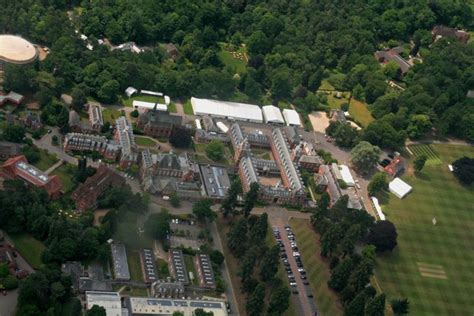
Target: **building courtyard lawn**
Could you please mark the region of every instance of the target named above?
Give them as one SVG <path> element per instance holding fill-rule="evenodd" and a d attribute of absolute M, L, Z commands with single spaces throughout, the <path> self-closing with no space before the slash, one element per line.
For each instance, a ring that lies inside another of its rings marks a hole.
<path fill-rule="evenodd" d="M 156 145 L 156 141 L 147 137 L 137 136 L 135 136 L 135 141 L 138 146 L 155 147 Z"/>
<path fill-rule="evenodd" d="M 39 269 L 42 263 L 41 257 L 43 252 L 45 248 L 44 244 L 30 235 L 22 233 L 23 234 L 19 234 L 9 235 L 9 236 L 13 242 L 16 249 L 20 255 L 24 257 L 33 268 Z"/>
<path fill-rule="evenodd" d="M 327 262 L 319 255 L 321 251 L 319 241 L 319 237 L 313 229 L 309 221 L 305 219 L 291 219 L 290 224 L 297 238 L 299 248 L 311 287 L 315 298 L 319 313 L 322 315 L 342 315 L 343 313 L 342 307 L 336 294 L 326 285 L 330 277 L 329 263 Z"/>
<path fill-rule="evenodd" d="M 117 119 L 122 115 L 120 111 L 109 108 L 103 108 L 103 109 L 102 113 L 104 122 L 108 122 L 112 125 L 115 124 L 116 119 Z"/>
<path fill-rule="evenodd" d="M 142 282 L 143 280 L 142 266 L 141 265 L 140 255 L 139 251 L 135 250 L 127 249 L 128 267 L 129 265 L 130 276 L 132 281 L 137 281 Z"/>
<path fill-rule="evenodd" d="M 32 164 L 33 165 L 39 169 L 43 171 L 47 170 L 52 166 L 59 161 L 59 160 L 55 154 L 52 154 L 47 151 L 43 149 L 39 149 L 39 151 L 40 157 L 38 161 Z"/>
<path fill-rule="evenodd" d="M 474 157 L 474 147 L 447 145 L 430 145 L 432 151 L 438 154 L 441 163 L 427 164 L 419 176 L 407 175 L 402 178 L 414 188 L 408 196 L 401 200 L 390 194 L 388 204 L 382 207 L 388 219 L 394 223 L 398 232 L 398 245 L 392 253 L 379 256 L 376 268 L 376 277 L 378 286 L 387 296 L 387 301 L 407 297 L 410 303 L 410 315 L 472 315 L 474 308 L 473 294 L 474 290 L 474 189 L 461 186 L 448 169 L 448 164 L 463 156 Z M 410 148 L 411 151 L 418 152 L 420 148 Z M 435 226 L 432 222 L 434 217 L 437 222 Z"/>

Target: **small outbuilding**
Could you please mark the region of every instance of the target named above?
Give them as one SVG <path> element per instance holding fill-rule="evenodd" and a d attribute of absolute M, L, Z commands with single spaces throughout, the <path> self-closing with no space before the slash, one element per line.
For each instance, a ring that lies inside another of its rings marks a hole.
<path fill-rule="evenodd" d="M 405 182 L 399 178 L 397 177 L 389 183 L 389 191 L 401 199 L 405 197 L 406 195 L 412 191 L 412 187 Z"/>
<path fill-rule="evenodd" d="M 129 86 L 130 87 L 126 88 L 125 93 L 128 97 L 130 97 L 139 92 L 138 91 L 135 87 Z"/>

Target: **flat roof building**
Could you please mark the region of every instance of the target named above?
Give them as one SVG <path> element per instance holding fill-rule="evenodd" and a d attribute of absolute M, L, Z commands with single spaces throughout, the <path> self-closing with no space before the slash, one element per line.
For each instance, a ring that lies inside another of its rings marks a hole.
<path fill-rule="evenodd" d="M 114 274 L 115 275 L 115 279 L 120 280 L 130 280 L 130 275 L 127 258 L 126 250 L 124 244 L 118 244 L 112 243 L 111 246 L 112 257 Z"/>
<path fill-rule="evenodd" d="M 285 124 L 285 122 L 280 110 L 278 107 L 272 105 L 268 105 L 262 107 L 263 116 L 266 124 L 267 123 L 280 124 Z"/>
<path fill-rule="evenodd" d="M 145 283 L 152 283 L 158 280 L 154 254 L 152 250 L 153 249 L 145 248 L 140 252 L 142 268 Z"/>
<path fill-rule="evenodd" d="M 195 316 L 195 309 L 201 309 L 207 312 L 212 312 L 213 316 L 226 316 L 228 315 L 225 303 L 224 301 L 214 300 L 192 300 L 174 299 L 156 298 L 134 297 L 126 298 L 125 304 L 130 316 L 143 316 L 147 315 L 162 316 L 171 316 L 175 312 L 180 312 L 184 314 L 184 316 Z"/>
<path fill-rule="evenodd" d="M 186 285 L 189 284 L 189 279 L 187 271 L 185 264 L 183 252 L 179 249 L 170 249 L 169 252 L 169 259 L 171 271 L 170 271 L 176 280 Z"/>
<path fill-rule="evenodd" d="M 121 298 L 118 292 L 109 292 L 91 291 L 87 291 L 85 295 L 86 297 L 86 307 L 88 311 L 95 305 L 99 306 L 104 308 L 106 312 L 106 316 L 122 316 L 122 309 Z M 126 314 L 127 312 L 125 309 L 124 311 Z"/>
<path fill-rule="evenodd" d="M 191 103 L 193 110 L 196 115 L 210 115 L 214 117 L 225 118 L 232 120 L 237 120 L 254 122 L 261 123 L 263 122 L 263 117 L 261 108 L 257 105 L 242 103 L 223 101 L 214 100 L 208 99 L 202 99 L 191 97 Z"/>
<path fill-rule="evenodd" d="M 195 255 L 195 265 L 197 270 L 200 286 L 204 288 L 215 289 L 216 287 L 215 278 L 211 262 L 209 255 L 202 253 Z"/>
<path fill-rule="evenodd" d="M 212 199 L 223 199 L 225 196 L 230 186 L 230 180 L 226 168 L 222 167 L 206 165 L 199 165 L 201 171 L 201 175 L 206 191 L 207 195 Z"/>
<path fill-rule="evenodd" d="M 296 126 L 298 127 L 302 125 L 299 115 L 295 110 L 289 109 L 284 109 L 283 112 L 283 116 L 288 126 Z"/>

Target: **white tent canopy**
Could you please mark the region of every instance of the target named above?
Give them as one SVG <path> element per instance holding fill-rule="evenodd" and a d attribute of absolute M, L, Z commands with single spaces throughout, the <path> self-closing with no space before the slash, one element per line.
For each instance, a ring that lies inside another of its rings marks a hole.
<path fill-rule="evenodd" d="M 399 178 L 397 177 L 389 183 L 389 190 L 395 195 L 401 199 L 405 197 L 412 189 L 412 187 L 405 182 Z"/>
<path fill-rule="evenodd" d="M 283 116 L 288 126 L 300 126 L 302 125 L 301 122 L 299 115 L 295 110 L 289 109 L 284 109 L 283 112 Z"/>
<path fill-rule="evenodd" d="M 371 199 L 379 217 L 382 221 L 386 219 L 385 215 L 383 213 L 378 200 L 376 197 L 371 197 Z"/>
<path fill-rule="evenodd" d="M 256 105 L 241 103 L 222 101 L 207 99 L 202 99 L 191 97 L 191 103 L 193 110 L 196 115 L 209 115 L 216 118 L 217 117 L 238 120 L 255 122 L 262 123 L 263 121 L 262 115 L 262 111 L 260 107 Z"/>
<path fill-rule="evenodd" d="M 280 109 L 277 107 L 272 105 L 262 106 L 263 116 L 266 123 L 271 123 L 284 124 L 285 122 L 282 115 Z"/>

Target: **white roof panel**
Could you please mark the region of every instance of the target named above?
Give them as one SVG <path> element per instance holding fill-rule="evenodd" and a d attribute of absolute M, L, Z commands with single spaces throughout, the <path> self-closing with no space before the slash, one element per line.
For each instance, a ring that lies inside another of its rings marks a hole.
<path fill-rule="evenodd" d="M 296 126 L 300 126 L 302 125 L 301 122 L 299 115 L 295 110 L 289 109 L 284 109 L 283 112 L 283 117 L 284 117 L 287 124 L 287 125 Z"/>
<path fill-rule="evenodd" d="M 349 186 L 355 186 L 355 182 L 351 174 L 349 167 L 345 165 L 340 165 L 339 168 L 341 176 L 344 182 Z"/>
<path fill-rule="evenodd" d="M 397 177 L 389 183 L 389 190 L 398 197 L 401 198 L 405 197 L 412 189 L 412 187 L 405 182 L 399 178 Z"/>
<path fill-rule="evenodd" d="M 222 101 L 207 99 L 201 99 L 192 97 L 191 102 L 193 110 L 196 115 L 209 115 L 217 117 L 226 117 L 230 119 L 250 121 L 257 122 L 263 122 L 262 115 L 262 111 L 258 105 L 247 104 L 243 103 L 232 102 Z"/>
<path fill-rule="evenodd" d="M 266 122 L 275 123 L 279 123 L 284 124 L 285 122 L 282 115 L 280 109 L 277 107 L 272 105 L 262 106 L 263 116 Z"/>

